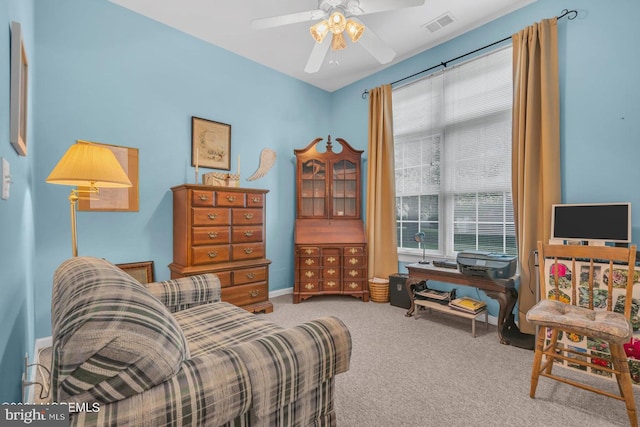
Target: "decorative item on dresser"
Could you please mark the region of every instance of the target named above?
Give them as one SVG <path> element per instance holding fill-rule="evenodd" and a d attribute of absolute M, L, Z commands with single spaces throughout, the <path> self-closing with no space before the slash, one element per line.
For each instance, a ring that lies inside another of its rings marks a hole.
<path fill-rule="evenodd" d="M 268 268 L 271 261 L 265 258 L 266 247 L 265 218 L 265 197 L 268 190 L 184 184 L 171 189 L 173 193 L 173 263 L 169 265 L 172 279 L 204 273 L 215 273 L 220 278 L 222 289 L 222 300 L 232 303 L 252 312 L 270 312 L 274 309 L 268 298 Z"/>
<path fill-rule="evenodd" d="M 295 149 L 297 169 L 297 203 L 295 229 L 295 275 L 293 299 L 295 304 L 312 296 L 334 294 L 350 295 L 361 299 L 366 302 L 369 298 L 367 267 L 367 246 L 363 223 L 360 216 L 361 198 L 361 155 L 363 151 L 354 149 L 344 140 L 340 138 L 335 139 L 343 147 L 339 153 L 334 153 L 330 135 L 326 143 L 326 151 L 320 153 L 316 148 L 322 138 L 314 139 L 305 149 Z"/>

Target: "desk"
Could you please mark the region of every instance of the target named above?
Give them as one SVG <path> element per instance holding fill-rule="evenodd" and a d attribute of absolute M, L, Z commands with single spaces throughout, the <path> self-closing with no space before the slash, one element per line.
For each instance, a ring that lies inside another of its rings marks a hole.
<path fill-rule="evenodd" d="M 474 276 L 464 275 L 456 269 L 443 268 L 435 267 L 430 264 L 409 264 L 407 267 L 409 273 L 406 282 L 406 289 L 410 297 L 411 306 L 405 316 L 410 317 L 414 315 L 415 309 L 413 294 L 413 287 L 418 283 L 423 280 L 427 281 L 432 280 L 447 283 L 473 287 L 483 290 L 489 296 L 499 302 L 499 312 L 497 329 L 501 344 L 510 344 L 509 340 L 502 336 L 502 328 L 506 320 L 513 310 L 518 296 L 515 286 L 516 275 L 508 279 L 499 279 L 493 280 L 486 278 Z"/>

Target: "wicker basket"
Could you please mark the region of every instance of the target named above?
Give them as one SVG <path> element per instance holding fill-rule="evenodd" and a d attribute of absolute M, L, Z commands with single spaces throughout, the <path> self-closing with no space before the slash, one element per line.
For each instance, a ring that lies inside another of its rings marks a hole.
<path fill-rule="evenodd" d="M 369 286 L 370 298 L 372 302 L 385 303 L 389 302 L 389 279 L 374 278 L 369 280 Z"/>

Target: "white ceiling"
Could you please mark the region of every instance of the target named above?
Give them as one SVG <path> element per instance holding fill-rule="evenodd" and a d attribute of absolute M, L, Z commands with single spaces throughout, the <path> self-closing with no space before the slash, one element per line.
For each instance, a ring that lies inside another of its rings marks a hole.
<path fill-rule="evenodd" d="M 311 10 L 318 8 L 318 0 L 109 0 L 112 2 L 275 70 L 330 92 L 334 91 L 392 65 L 529 4 L 537 0 L 428 0 L 421 6 L 363 15 L 358 18 L 397 54 L 392 62 L 384 65 L 377 62 L 366 50 L 347 39 L 347 48 L 340 51 L 329 51 L 319 72 L 312 74 L 305 73 L 304 68 L 315 42 L 309 34 L 310 22 L 304 22 L 257 31 L 251 27 L 251 20 Z M 455 19 L 452 23 L 433 33 L 423 26 L 447 13 Z M 339 65 L 329 65 L 331 59 L 337 60 Z M 361 8 L 365 8 L 366 0 L 361 0 Z"/>

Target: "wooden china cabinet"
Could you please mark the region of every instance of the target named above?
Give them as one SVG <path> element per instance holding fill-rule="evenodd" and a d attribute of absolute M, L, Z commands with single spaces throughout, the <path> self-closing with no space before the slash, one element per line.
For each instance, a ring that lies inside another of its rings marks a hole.
<path fill-rule="evenodd" d="M 369 300 L 367 265 L 367 247 L 363 222 L 361 218 L 361 160 L 362 150 L 355 150 L 342 138 L 335 139 L 341 146 L 340 152 L 334 152 L 330 135 L 326 143 L 326 150 L 319 151 L 318 146 L 323 139 L 318 137 L 305 148 L 293 150 L 296 156 L 296 170 L 297 200 L 294 236 L 295 250 L 295 277 L 293 299 L 295 304 L 313 296 L 336 294 L 350 295 L 365 301 Z"/>
<path fill-rule="evenodd" d="M 270 260 L 265 258 L 266 241 L 265 223 L 265 198 L 268 190 L 221 187 L 193 184 L 184 184 L 171 189 L 173 193 L 173 263 L 169 265 L 172 279 L 187 276 L 206 273 L 215 273 L 220 279 L 222 300 L 237 305 L 251 312 L 273 312 L 273 306 L 268 297 L 268 281 Z"/>

